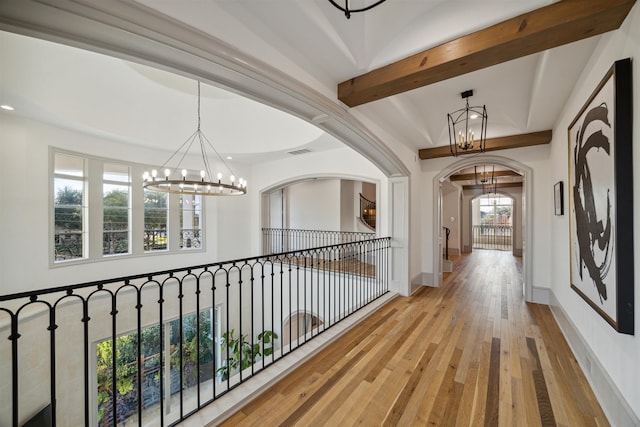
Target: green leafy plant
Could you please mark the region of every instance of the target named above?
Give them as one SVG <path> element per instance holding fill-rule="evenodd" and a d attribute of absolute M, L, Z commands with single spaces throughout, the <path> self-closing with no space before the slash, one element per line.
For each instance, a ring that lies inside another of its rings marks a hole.
<path fill-rule="evenodd" d="M 136 356 L 137 338 L 134 334 L 116 337 L 116 386 L 117 392 L 122 396 L 134 390 L 134 379 L 137 372 Z M 101 405 L 112 399 L 112 392 L 111 388 L 112 380 L 113 355 L 112 340 L 106 340 L 96 345 L 97 367 L 98 404 Z M 98 421 L 100 421 L 104 415 L 104 408 L 100 407 L 98 411 Z"/>
<path fill-rule="evenodd" d="M 224 333 L 221 338 L 221 353 L 226 357 L 224 365 L 215 371 L 223 380 L 227 380 L 234 371 L 245 369 L 253 365 L 261 355 L 268 356 L 272 355 L 274 350 L 274 340 L 278 338 L 277 334 L 270 330 L 266 330 L 257 335 L 258 341 L 252 344 L 248 341 L 248 336 L 242 334 L 237 339 L 235 336 L 235 329 L 229 331 Z"/>

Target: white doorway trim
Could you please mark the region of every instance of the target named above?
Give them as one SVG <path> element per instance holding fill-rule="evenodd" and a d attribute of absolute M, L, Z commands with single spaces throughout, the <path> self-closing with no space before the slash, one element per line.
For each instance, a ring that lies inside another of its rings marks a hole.
<path fill-rule="evenodd" d="M 433 266 L 434 270 L 433 281 L 433 286 L 440 286 L 442 278 L 441 247 L 441 237 L 442 219 L 441 208 L 442 204 L 441 187 L 442 182 L 459 170 L 467 167 L 491 163 L 503 166 L 522 174 L 523 178 L 522 224 L 523 230 L 523 290 L 525 301 L 533 302 L 532 263 L 532 254 L 531 247 L 533 235 L 532 224 L 532 206 L 533 184 L 533 169 L 517 161 L 499 156 L 483 155 L 460 160 L 455 162 L 444 169 L 433 178 Z"/>

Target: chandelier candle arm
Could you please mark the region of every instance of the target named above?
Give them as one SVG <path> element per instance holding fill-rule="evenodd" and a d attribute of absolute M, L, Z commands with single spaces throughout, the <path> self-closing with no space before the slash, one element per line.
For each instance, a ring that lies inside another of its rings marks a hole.
<path fill-rule="evenodd" d="M 202 195 L 207 196 L 218 196 L 241 195 L 246 194 L 247 181 L 240 177 L 237 183 L 235 175 L 212 144 L 206 137 L 201 130 L 200 102 L 201 102 L 200 82 L 198 80 L 197 105 L 197 129 L 167 160 L 159 169 L 164 169 L 164 179 L 159 179 L 157 169 L 152 169 L 150 174 L 147 170 L 143 174 L 144 188 L 155 191 L 170 193 Z M 189 170 L 180 167 L 195 141 L 198 142 L 202 165 L 197 177 L 191 179 Z M 207 147 L 211 148 L 221 163 L 229 172 L 230 184 L 222 181 L 223 175 L 220 171 L 216 174 L 217 181 L 213 181 L 213 177 L 207 152 Z M 170 179 L 173 170 L 180 171 L 181 179 Z M 168 165 L 175 157 L 180 159 L 174 167 Z"/>

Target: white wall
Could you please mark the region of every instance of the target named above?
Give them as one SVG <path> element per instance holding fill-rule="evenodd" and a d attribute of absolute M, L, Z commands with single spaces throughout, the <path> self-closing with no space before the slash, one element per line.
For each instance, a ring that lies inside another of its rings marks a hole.
<path fill-rule="evenodd" d="M 362 183 L 362 185 L 361 192 L 364 197 L 371 201 L 375 202 L 376 200 L 376 186 L 370 183 Z"/>
<path fill-rule="evenodd" d="M 300 157 L 256 165 L 251 172 L 235 165 L 236 172 L 246 177 L 249 183 L 247 196 L 223 198 L 205 198 L 205 213 L 206 251 L 149 255 L 134 257 L 116 257 L 95 262 L 49 268 L 49 146 L 110 159 L 122 159 L 141 164 L 162 164 L 170 153 L 154 152 L 146 148 L 117 142 L 21 118 L 16 114 L 3 112 L 0 116 L 2 143 L 0 147 L 0 196 L 3 201 L 0 205 L 0 235 L 6 244 L 0 245 L 0 294 L 5 294 L 134 274 L 258 255 L 260 240 L 260 215 L 259 190 L 299 177 L 339 177 L 372 182 L 378 185 L 381 203 L 380 218 L 388 218 L 385 202 L 387 198 L 387 178 L 371 163 L 349 148 L 313 153 Z M 340 213 L 336 211 L 331 224 L 321 224 L 324 229 L 340 229 Z M 382 220 L 379 229 L 379 236 L 388 235 L 388 225 Z M 331 204 L 321 204 L 315 207 L 323 209 Z M 339 181 L 333 180 L 336 186 L 339 193 Z M 318 221 L 324 221 L 323 216 L 319 216 Z"/>
<path fill-rule="evenodd" d="M 460 190 L 461 189 L 447 182 L 443 183 L 442 202 L 442 226 L 449 228 L 450 232 L 449 239 L 449 255 L 458 255 L 461 249 L 460 242 L 460 230 L 462 219 L 460 216 L 460 206 L 461 202 L 460 197 Z M 443 251 L 445 250 L 446 236 L 443 231 L 442 240 L 443 238 Z"/>
<path fill-rule="evenodd" d="M 358 209 L 355 205 L 355 192 L 356 182 L 351 180 L 340 180 L 340 228 L 337 230 L 348 232 L 356 231 L 355 225 L 356 219 L 359 215 Z"/>
<path fill-rule="evenodd" d="M 331 178 L 336 181 L 339 189 L 339 182 L 338 178 L 377 183 L 378 192 L 383 201 L 380 205 L 382 211 L 378 216 L 388 219 L 388 208 L 386 204 L 388 197 L 387 192 L 388 184 L 386 176 L 370 162 L 354 151 L 346 147 L 335 150 L 316 152 L 275 161 L 261 163 L 253 167 L 250 182 L 260 183 L 260 188 L 250 190 L 258 192 L 267 191 L 298 179 L 311 178 Z M 252 253 L 258 253 L 260 241 L 261 214 L 260 198 L 257 194 L 250 200 L 255 204 L 252 208 L 252 221 L 255 226 L 248 227 L 256 233 L 252 240 Z M 387 236 L 389 232 L 387 224 L 382 224 L 377 231 L 379 236 Z M 340 212 L 336 209 L 336 228 L 332 230 L 340 230 Z M 339 197 L 338 193 L 334 193 L 331 204 L 336 204 Z M 290 222 L 287 226 L 291 228 L 297 228 Z M 310 181 L 320 183 L 324 180 Z"/>
<path fill-rule="evenodd" d="M 569 217 L 569 203 L 565 200 L 565 216 L 550 216 L 549 238 L 551 255 L 550 259 L 551 287 L 559 313 L 564 313 L 586 346 L 576 356 L 583 366 L 588 366 L 587 360 L 591 358 L 592 373 L 585 369 L 600 399 L 617 399 L 595 380 L 596 369 L 600 366 L 613 383 L 636 416 L 636 423 L 640 417 L 640 245 L 640 175 L 636 170 L 633 177 L 634 193 L 634 243 L 635 287 L 635 336 L 619 334 L 610 326 L 570 288 Z M 619 30 L 603 35 L 583 73 L 578 80 L 553 132 L 554 137 L 551 146 L 551 156 L 550 185 L 561 180 L 565 182 L 565 196 L 571 191 L 568 187 L 568 151 L 567 130 L 569 125 L 615 60 L 640 57 L 640 6 L 636 4 Z M 633 165 L 640 164 L 640 83 L 640 64 L 636 60 L 632 63 L 633 83 Z M 609 409 L 605 408 L 609 416 L 616 416 L 615 401 Z"/>
<path fill-rule="evenodd" d="M 340 230 L 340 224 L 341 220 L 340 211 L 340 180 L 336 179 L 319 179 L 299 183 L 292 185 L 287 188 L 288 198 L 288 209 L 287 216 L 289 220 L 288 228 L 295 229 L 328 230 Z"/>
<path fill-rule="evenodd" d="M 49 267 L 49 220 L 50 216 L 49 183 L 49 146 L 70 150 L 93 156 L 115 159 L 121 159 L 142 164 L 162 164 L 170 153 L 154 152 L 149 149 L 120 143 L 21 118 L 11 113 L 1 113 L 0 118 L 2 137 L 0 152 L 0 233 L 3 243 L 0 247 L 0 295 L 56 286 L 61 286 L 128 275 L 212 262 L 223 257 L 248 254 L 250 234 L 246 227 L 250 215 L 246 210 L 251 206 L 246 196 L 219 200 L 205 198 L 205 214 L 204 221 L 206 250 L 167 254 L 157 254 L 132 257 L 117 257 L 81 264 Z M 132 185 L 142 185 L 141 177 L 134 176 Z M 245 171 L 236 170 L 246 176 Z"/>

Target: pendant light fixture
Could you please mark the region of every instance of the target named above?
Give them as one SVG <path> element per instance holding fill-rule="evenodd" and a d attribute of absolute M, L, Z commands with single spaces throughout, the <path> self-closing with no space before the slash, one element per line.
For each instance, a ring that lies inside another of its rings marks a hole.
<path fill-rule="evenodd" d="M 461 93 L 461 97 L 466 100 L 466 107 L 455 111 L 455 112 L 448 114 L 449 139 L 451 153 L 455 158 L 459 153 L 469 152 L 470 150 L 484 152 L 485 148 L 487 124 L 487 116 L 486 105 L 469 107 L 469 97 L 473 96 L 473 90 L 468 90 Z"/>
<path fill-rule="evenodd" d="M 201 130 L 200 101 L 201 101 L 200 84 L 198 80 L 197 117 L 197 129 L 167 160 L 159 169 L 162 173 L 162 177 L 158 176 L 158 170 L 145 171 L 143 176 L 144 188 L 150 190 L 169 193 L 192 194 L 207 196 L 226 196 L 246 194 L 247 182 L 241 177 L 237 182 L 233 172 Z M 196 141 L 202 163 L 199 175 L 193 176 L 190 171 L 182 167 L 182 163 Z M 226 169 L 228 176 L 223 176 L 223 172 L 217 172 L 214 179 L 208 154 L 209 149 L 213 150 L 219 161 Z M 223 181 L 224 177 L 229 181 Z"/>
<path fill-rule="evenodd" d="M 478 179 L 478 175 L 477 166 L 474 166 L 474 170 L 475 180 L 476 185 L 482 185 L 483 194 L 490 194 L 492 193 L 497 194 L 497 179 L 495 176 L 495 165 L 492 165 L 492 169 L 490 175 L 486 169 L 486 165 L 483 165 L 483 171 L 480 175 L 480 179 Z"/>
<path fill-rule="evenodd" d="M 335 0 L 328 0 L 333 6 L 342 11 L 347 19 L 350 19 L 352 13 L 357 13 L 366 11 L 371 9 L 385 2 L 387 0 L 380 0 L 376 1 L 368 6 L 362 7 L 363 8 L 351 9 L 349 5 L 350 0 L 344 0 L 344 6 L 339 5 Z"/>

